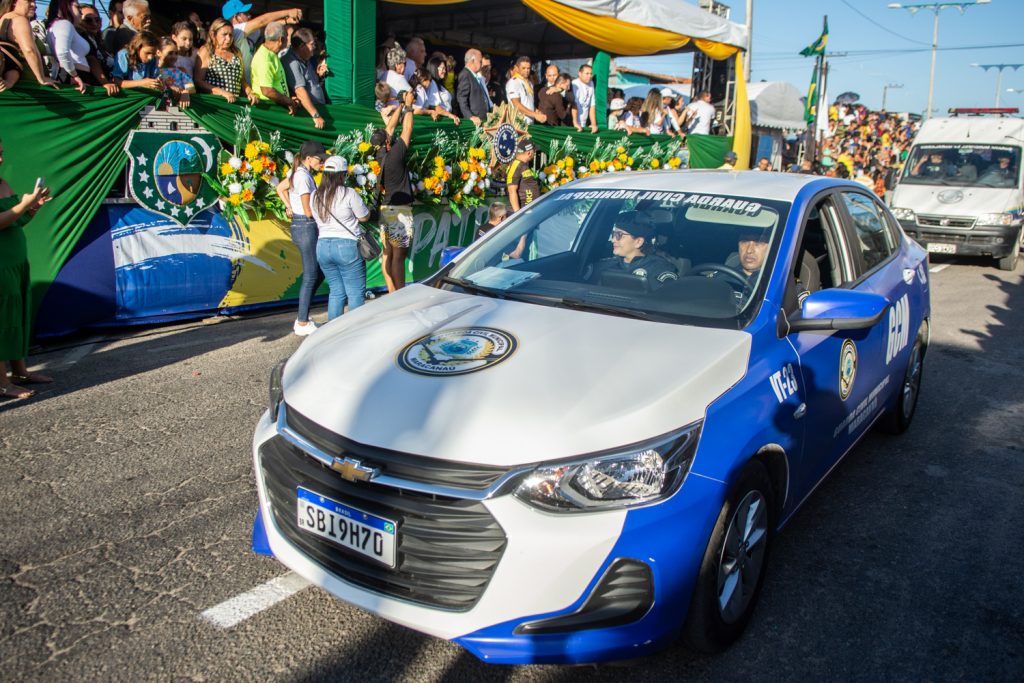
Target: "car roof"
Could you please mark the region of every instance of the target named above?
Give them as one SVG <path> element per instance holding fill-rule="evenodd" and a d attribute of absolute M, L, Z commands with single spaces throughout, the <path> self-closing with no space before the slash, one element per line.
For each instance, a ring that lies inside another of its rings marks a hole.
<path fill-rule="evenodd" d="M 990 144 L 1020 146 L 1020 136 L 1024 133 L 1024 119 L 1015 117 L 951 117 L 932 119 L 924 123 L 914 140 L 914 145 L 923 144 L 941 143 L 986 145 Z"/>
<path fill-rule="evenodd" d="M 805 174 L 750 171 L 704 170 L 658 170 L 652 171 L 606 173 L 584 178 L 564 186 L 563 190 L 594 190 L 615 189 L 709 193 L 793 202 L 800 191 L 810 184 L 848 186 L 846 181 Z"/>

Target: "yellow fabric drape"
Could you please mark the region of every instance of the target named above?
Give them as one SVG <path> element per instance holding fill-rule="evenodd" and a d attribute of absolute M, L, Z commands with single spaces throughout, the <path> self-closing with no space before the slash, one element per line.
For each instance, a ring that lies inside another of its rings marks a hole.
<path fill-rule="evenodd" d="M 733 150 L 737 156 L 737 161 L 735 166 L 736 170 L 745 170 L 750 168 L 751 127 L 750 107 L 744 73 L 742 53 L 737 51 L 735 67 L 736 80 L 735 101 L 735 117 Z"/>
<path fill-rule="evenodd" d="M 669 50 L 675 50 L 687 45 L 691 41 L 691 37 L 662 29 L 625 22 L 612 17 L 591 14 L 587 12 L 561 3 L 556 0 L 522 0 L 524 4 L 546 19 L 577 39 L 612 55 L 633 56 L 643 56 Z M 692 39 L 697 48 L 715 60 L 722 60 L 737 54 L 740 48 L 706 39 Z M 463 3 L 468 0 L 382 0 L 390 3 L 416 5 L 438 5 Z"/>

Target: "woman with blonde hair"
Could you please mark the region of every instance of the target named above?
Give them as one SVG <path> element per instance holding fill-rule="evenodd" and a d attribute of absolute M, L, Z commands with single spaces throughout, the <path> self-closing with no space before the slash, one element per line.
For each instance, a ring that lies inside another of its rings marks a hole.
<path fill-rule="evenodd" d="M 652 88 L 649 92 L 641 108 L 640 117 L 642 127 L 647 127 L 649 134 L 665 134 L 667 129 L 664 110 L 662 104 L 662 97 L 658 89 Z"/>
<path fill-rule="evenodd" d="M 259 97 L 246 80 L 244 74 L 244 66 L 241 51 L 233 44 L 233 28 L 230 22 L 218 17 L 210 24 L 207 41 L 197 53 L 195 84 L 200 92 L 216 94 L 222 96 L 231 104 L 244 94 L 251 104 L 257 104 Z"/>

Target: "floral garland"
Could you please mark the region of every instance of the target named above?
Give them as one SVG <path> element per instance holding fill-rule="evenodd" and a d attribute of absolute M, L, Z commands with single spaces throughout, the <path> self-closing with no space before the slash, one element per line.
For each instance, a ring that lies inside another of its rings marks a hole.
<path fill-rule="evenodd" d="M 229 221 L 237 218 L 248 230 L 250 213 L 259 219 L 269 214 L 286 221 L 285 207 L 274 190 L 296 162 L 292 153 L 283 151 L 279 132 L 272 133 L 266 141 L 260 140 L 252 122 L 250 109 L 246 108 L 235 117 L 235 152 L 222 151 L 218 158 L 217 177 L 204 176 L 221 198 L 222 212 Z M 429 146 L 412 153 L 409 162 L 414 196 L 420 203 L 447 207 L 459 216 L 462 209 L 486 205 L 497 163 L 489 138 L 479 126 L 467 141 L 446 130 L 438 130 Z M 542 192 L 547 192 L 574 180 L 602 173 L 625 172 L 637 170 L 687 168 L 688 154 L 679 140 L 642 147 L 630 144 L 628 137 L 613 141 L 598 141 L 588 153 L 581 153 L 570 135 L 563 140 L 552 143 L 538 176 Z M 369 124 L 365 129 L 339 135 L 328 154 L 343 156 L 349 163 L 347 184 L 357 190 L 366 204 L 372 207 L 378 203 L 381 167 L 376 158 L 378 149 L 369 142 L 375 126 Z M 319 183 L 320 173 L 314 179 Z"/>
<path fill-rule="evenodd" d="M 235 153 L 222 149 L 218 156 L 217 179 L 204 174 L 204 178 L 219 195 L 223 215 L 230 222 L 236 219 L 248 230 L 250 212 L 259 220 L 270 214 L 283 221 L 287 220 L 284 206 L 275 190 L 280 181 L 288 176 L 289 164 L 281 149 L 280 133 L 276 131 L 270 135 L 268 143 L 252 137 L 254 128 L 250 109 L 246 108 L 235 117 Z"/>

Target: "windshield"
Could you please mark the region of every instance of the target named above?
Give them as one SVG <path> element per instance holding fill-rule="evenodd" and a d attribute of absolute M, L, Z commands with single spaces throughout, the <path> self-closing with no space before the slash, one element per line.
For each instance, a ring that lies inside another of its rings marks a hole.
<path fill-rule="evenodd" d="M 988 187 L 1011 188 L 1019 185 L 1021 148 L 1012 146 L 968 144 L 921 144 L 914 147 L 905 165 L 901 182 L 911 184 L 948 185 L 972 187 Z"/>
<path fill-rule="evenodd" d="M 562 189 L 530 205 L 466 252 L 438 281 L 439 286 L 458 288 L 474 294 L 630 317 L 728 328 L 743 328 L 757 313 L 790 204 L 751 197 L 639 190 L 580 190 Z"/>

